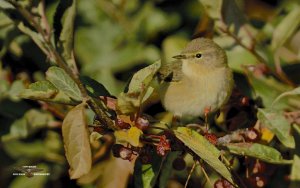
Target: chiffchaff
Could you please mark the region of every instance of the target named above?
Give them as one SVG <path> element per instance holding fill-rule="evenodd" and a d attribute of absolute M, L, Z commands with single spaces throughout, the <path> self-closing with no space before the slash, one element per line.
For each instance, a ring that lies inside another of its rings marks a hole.
<path fill-rule="evenodd" d="M 207 111 L 213 112 L 220 108 L 225 103 L 226 103 L 231 93 L 233 86 L 233 74 L 227 63 L 227 57 L 224 50 L 210 39 L 202 38 L 197 38 L 188 43 L 180 55 L 174 56 L 177 61 L 162 65 L 162 66 L 158 73 L 158 77 L 161 82 L 159 92 L 162 103 L 166 110 L 173 113 L 175 116 L 184 117 L 195 117 L 199 116 L 203 117 Z"/>

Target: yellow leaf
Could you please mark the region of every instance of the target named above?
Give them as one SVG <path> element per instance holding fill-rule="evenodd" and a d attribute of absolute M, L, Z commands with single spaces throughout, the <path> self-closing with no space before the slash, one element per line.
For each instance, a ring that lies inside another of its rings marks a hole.
<path fill-rule="evenodd" d="M 273 139 L 274 135 L 274 133 L 270 131 L 271 130 L 265 127 L 264 126 L 261 130 L 261 134 L 262 132 L 261 138 L 262 140 L 267 142 L 268 143 Z"/>
<path fill-rule="evenodd" d="M 131 127 L 128 132 L 128 136 L 129 140 L 128 142 L 133 146 L 137 147 L 139 144 L 139 139 L 142 134 L 142 131 L 136 127 Z"/>
<path fill-rule="evenodd" d="M 136 127 L 132 127 L 128 130 L 121 130 L 115 131 L 114 135 L 115 135 L 117 142 L 122 143 L 126 142 L 136 147 L 139 146 L 139 139 L 142 134 L 142 131 Z"/>

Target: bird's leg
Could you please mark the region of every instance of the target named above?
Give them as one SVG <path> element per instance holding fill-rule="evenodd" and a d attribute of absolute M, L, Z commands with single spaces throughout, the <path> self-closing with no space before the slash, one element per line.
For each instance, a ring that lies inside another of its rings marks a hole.
<path fill-rule="evenodd" d="M 172 120 L 172 125 L 175 125 L 180 122 L 180 117 L 181 116 L 173 115 Z"/>
<path fill-rule="evenodd" d="M 204 112 L 205 122 L 206 132 L 208 132 L 208 124 L 209 126 L 208 121 L 208 116 L 211 111 L 211 107 L 209 106 L 210 107 L 205 107 Z"/>

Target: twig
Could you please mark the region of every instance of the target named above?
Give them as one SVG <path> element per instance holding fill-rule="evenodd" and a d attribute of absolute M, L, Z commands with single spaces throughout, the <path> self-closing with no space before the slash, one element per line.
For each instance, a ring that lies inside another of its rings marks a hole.
<path fill-rule="evenodd" d="M 204 168 L 200 163 L 199 161 L 200 167 L 206 179 L 209 183 L 211 186 L 212 188 L 213 186 L 213 185 L 209 177 L 208 176 L 208 175 L 205 170 Z"/>
<path fill-rule="evenodd" d="M 80 90 L 83 101 L 86 101 L 89 107 L 94 111 L 102 125 L 114 130 L 117 130 L 118 128 L 105 112 L 105 108 L 101 105 L 99 106 L 92 97 L 89 96 L 87 91 L 83 84 L 82 83 L 79 78 L 79 75 L 72 71 L 65 61 L 61 56 L 55 49 L 49 38 L 45 37 L 48 36 L 42 28 L 40 24 L 38 24 L 32 16 L 30 12 L 21 6 L 16 2 L 12 0 L 5 0 L 9 3 L 14 6 L 35 29 L 42 35 L 44 42 L 47 47 L 49 52 L 54 59 L 54 60 L 60 68 L 64 69 L 64 70 L 73 80 L 78 86 Z"/>
<path fill-rule="evenodd" d="M 51 36 L 51 28 L 47 19 L 45 9 L 45 0 L 42 0 L 40 3 L 41 14 L 41 18 L 42 22 L 44 25 L 45 30 L 47 35 L 46 34 L 47 40 L 49 40 L 50 42 Z"/>
<path fill-rule="evenodd" d="M 285 73 L 283 71 L 281 67 L 279 55 L 278 57 L 277 53 L 275 53 L 274 56 L 275 69 L 277 74 L 281 79 L 281 80 L 285 80 L 285 82 L 294 87 L 295 87 L 295 84 L 289 80 Z"/>
<path fill-rule="evenodd" d="M 253 45 L 249 47 L 244 44 L 236 35 L 231 32 L 227 26 L 225 26 L 225 28 L 220 27 L 219 29 L 223 32 L 225 33 L 234 39 L 236 43 L 242 47 L 246 50 L 250 52 L 251 54 L 255 56 L 258 61 L 264 64 L 268 67 L 268 62 L 259 54 L 258 54 Z M 281 71 L 278 72 L 276 69 L 276 72 L 273 74 L 277 77 L 282 81 L 287 84 L 292 86 L 295 87 L 295 84 L 287 78 L 285 74 Z"/>
<path fill-rule="evenodd" d="M 184 188 L 187 188 L 187 186 L 191 177 L 192 174 L 196 166 L 197 161 L 195 160 L 191 170 L 186 181 Z"/>

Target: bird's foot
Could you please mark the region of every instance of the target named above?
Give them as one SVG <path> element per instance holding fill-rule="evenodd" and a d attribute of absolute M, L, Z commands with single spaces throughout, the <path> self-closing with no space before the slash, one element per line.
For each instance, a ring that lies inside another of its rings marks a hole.
<path fill-rule="evenodd" d="M 209 128 L 208 125 L 209 127 L 208 120 L 208 116 L 211 111 L 211 107 L 209 106 L 204 108 L 204 112 L 205 122 L 206 131 L 207 133 Z"/>

